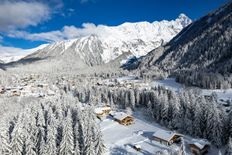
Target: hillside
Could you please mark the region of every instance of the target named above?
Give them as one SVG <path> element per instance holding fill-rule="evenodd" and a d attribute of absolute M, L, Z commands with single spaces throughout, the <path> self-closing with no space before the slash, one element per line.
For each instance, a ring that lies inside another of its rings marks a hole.
<path fill-rule="evenodd" d="M 211 12 L 205 16 L 194 22 L 185 28 L 175 37 L 168 43 L 164 47 L 156 49 L 148 54 L 141 63 L 139 67 L 144 73 L 146 69 L 151 72 L 157 68 L 161 71 L 171 73 L 171 75 L 176 75 L 179 82 L 182 82 L 190 85 L 194 85 L 206 88 L 220 88 L 231 87 L 231 78 L 230 78 L 232 71 L 232 13 L 232 2 L 229 3 L 221 7 L 215 11 Z M 160 56 L 156 54 L 161 50 Z"/>

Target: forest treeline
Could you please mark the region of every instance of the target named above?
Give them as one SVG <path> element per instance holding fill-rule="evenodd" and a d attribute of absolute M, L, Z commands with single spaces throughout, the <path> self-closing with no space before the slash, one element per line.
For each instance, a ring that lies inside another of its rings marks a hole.
<path fill-rule="evenodd" d="M 44 101 L 40 103 L 26 106 L 23 111 L 11 119 L 1 119 L 0 134 L 0 154 L 3 155 L 99 155 L 103 154 L 105 148 L 103 142 L 102 135 L 99 127 L 96 122 L 92 107 L 81 108 L 78 103 L 74 100 L 68 97 L 65 98 L 61 99 L 49 101 Z"/>
<path fill-rule="evenodd" d="M 194 91 L 186 91 L 179 93 L 174 92 L 161 87 L 153 89 L 133 89 L 109 87 L 101 86 L 102 87 L 92 86 L 87 87 L 79 87 L 73 90 L 72 90 L 75 96 L 78 97 L 80 102 L 87 103 L 97 104 L 102 103 L 102 105 L 107 104 L 114 108 L 129 109 L 133 110 L 136 108 L 144 108 L 146 109 L 145 113 L 149 115 L 152 119 L 162 125 L 167 127 L 172 130 L 176 130 L 182 133 L 190 135 L 194 137 L 204 138 L 207 139 L 217 146 L 221 146 L 227 144 L 229 137 L 232 137 L 232 113 L 228 114 L 220 107 L 215 95 L 205 97 L 201 95 Z"/>

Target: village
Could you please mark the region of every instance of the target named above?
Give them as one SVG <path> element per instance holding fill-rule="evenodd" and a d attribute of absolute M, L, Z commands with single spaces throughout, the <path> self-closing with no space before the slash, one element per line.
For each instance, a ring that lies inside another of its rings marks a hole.
<path fill-rule="evenodd" d="M 100 125 L 106 148 L 106 155 L 111 154 L 116 155 L 125 153 L 128 154 L 148 155 L 152 154 L 156 155 L 171 154 L 184 155 L 185 150 L 188 154 L 201 155 L 216 155 L 214 146 L 204 139 L 195 139 L 193 138 L 168 129 L 154 122 L 147 121 L 139 111 L 129 112 L 124 109 L 113 108 L 106 103 L 104 104 L 95 104 L 94 112 L 96 115 L 98 124 Z M 20 77 L 12 78 L 11 83 L 2 84 L 0 87 L 0 96 L 9 97 L 29 97 L 44 98 L 56 96 L 62 90 L 66 92 L 74 90 L 82 81 L 82 86 L 85 81 L 80 78 L 64 76 L 54 77 L 56 78 L 47 79 L 42 76 L 32 74 Z M 135 77 L 105 79 L 99 78 L 86 77 L 83 79 L 90 79 L 90 81 L 100 87 L 105 86 L 113 87 L 114 90 L 120 87 L 130 89 L 138 88 L 145 89 L 151 89 L 151 86 L 146 82 L 133 78 Z"/>
<path fill-rule="evenodd" d="M 107 148 L 109 148 L 111 152 L 115 152 L 115 155 L 123 150 L 130 153 L 135 154 L 153 154 L 157 155 L 168 154 L 172 153 L 173 154 L 183 155 L 184 149 L 190 154 L 199 155 L 211 154 L 211 145 L 207 140 L 203 139 L 194 139 L 178 133 L 174 131 L 170 131 L 158 125 L 157 124 L 153 125 L 138 117 L 140 115 L 130 115 L 123 111 L 113 111 L 108 105 L 100 107 L 95 108 L 95 113 L 99 120 L 99 123 L 102 129 L 104 139 L 106 143 Z"/>
<path fill-rule="evenodd" d="M 9 97 L 15 97 L 13 96 L 20 97 L 24 97 L 29 96 L 33 97 L 42 98 L 52 96 L 54 96 L 58 90 L 58 88 L 53 84 L 47 82 L 49 81 L 44 79 L 42 80 L 38 80 L 40 76 L 33 74 L 30 75 L 28 75 L 21 78 L 17 77 L 10 79 L 12 80 L 11 82 L 6 84 L 0 85 L 0 96 Z"/>

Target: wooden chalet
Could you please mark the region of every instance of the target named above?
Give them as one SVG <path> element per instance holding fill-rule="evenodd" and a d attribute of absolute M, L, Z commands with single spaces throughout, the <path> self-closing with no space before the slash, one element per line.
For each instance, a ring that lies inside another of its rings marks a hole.
<path fill-rule="evenodd" d="M 132 146 L 134 147 L 133 148 L 137 151 L 141 151 L 141 149 L 142 149 L 140 145 L 136 144 Z"/>
<path fill-rule="evenodd" d="M 116 121 L 121 124 L 124 125 L 130 125 L 134 123 L 134 118 L 131 116 L 123 112 L 119 112 L 115 113 L 112 115 L 115 120 Z"/>
<path fill-rule="evenodd" d="M 111 111 L 111 107 L 107 105 L 108 106 L 100 107 L 99 107 L 94 110 L 95 114 L 99 117 L 107 115 L 109 115 L 109 114 Z"/>
<path fill-rule="evenodd" d="M 14 90 L 11 92 L 11 96 L 20 96 L 21 94 L 21 92 L 16 90 Z"/>
<path fill-rule="evenodd" d="M 190 143 L 189 145 L 192 153 L 195 155 L 203 155 L 207 154 L 210 147 L 210 145 L 211 144 L 207 143 L 193 142 L 195 143 Z"/>
<path fill-rule="evenodd" d="M 153 140 L 154 140 L 158 142 L 167 146 L 168 146 L 174 143 L 180 142 L 181 140 L 182 135 L 178 134 L 174 132 L 162 130 L 160 130 L 156 131 L 153 135 Z"/>
<path fill-rule="evenodd" d="M 4 94 L 6 91 L 7 90 L 3 87 L 0 87 L 0 94 Z"/>

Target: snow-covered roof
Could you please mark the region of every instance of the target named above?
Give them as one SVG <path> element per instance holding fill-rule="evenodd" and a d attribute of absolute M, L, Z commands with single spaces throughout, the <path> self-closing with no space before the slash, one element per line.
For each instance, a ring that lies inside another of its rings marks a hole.
<path fill-rule="evenodd" d="M 127 117 L 131 117 L 131 116 L 123 112 L 118 112 L 114 113 L 114 116 L 112 116 L 116 119 L 121 121 L 122 120 L 126 118 Z"/>
<path fill-rule="evenodd" d="M 194 140 L 193 143 L 191 143 L 189 144 L 194 145 L 200 149 L 203 149 L 206 145 L 210 145 L 211 144 L 207 141 L 202 139 L 203 140 Z"/>
<path fill-rule="evenodd" d="M 196 143 L 192 143 L 200 149 L 203 149 L 205 146 L 205 144 L 200 144 L 202 143 L 194 142 Z"/>
<path fill-rule="evenodd" d="M 95 108 L 94 111 L 96 114 L 102 113 L 104 111 L 100 108 Z"/>
<path fill-rule="evenodd" d="M 134 147 L 140 149 L 142 148 L 141 145 L 135 144 Z"/>
<path fill-rule="evenodd" d="M 170 141 L 173 137 L 173 136 L 178 135 L 174 132 L 163 130 L 160 130 L 156 131 L 153 135 L 153 137 L 156 137 L 162 139 L 166 141 Z"/>
<path fill-rule="evenodd" d="M 99 108 L 95 108 L 94 111 L 96 114 L 103 113 L 104 110 L 111 110 L 111 108 L 109 107 L 97 107 Z"/>

